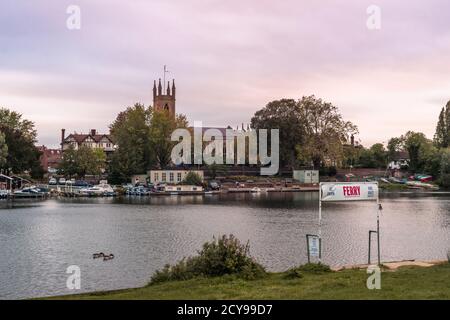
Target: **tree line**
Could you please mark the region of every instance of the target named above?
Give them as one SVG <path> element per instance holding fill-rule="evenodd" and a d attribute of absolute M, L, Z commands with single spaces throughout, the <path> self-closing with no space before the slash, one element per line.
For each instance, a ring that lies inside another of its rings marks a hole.
<path fill-rule="evenodd" d="M 358 133 L 357 126 L 343 118 L 338 108 L 332 104 L 314 96 L 305 96 L 298 100 L 286 99 L 271 101 L 263 108 L 255 112 L 251 120 L 251 129 L 279 129 L 280 137 L 280 166 L 290 168 L 309 166 L 317 169 L 343 167 L 385 168 L 402 151 L 407 152 L 409 159 L 408 171 L 430 174 L 438 178 L 442 185 L 450 184 L 450 102 L 441 110 L 433 140 L 428 139 L 423 133 L 410 131 L 398 137 L 391 138 L 385 147 L 382 143 L 377 143 L 368 148 L 351 144 L 351 137 Z M 69 177 L 81 177 L 106 173 L 112 182 L 125 182 L 134 174 L 141 174 L 151 168 L 164 168 L 171 164 L 171 151 L 176 142 L 171 141 L 170 137 L 175 128 L 188 128 L 188 122 L 185 115 L 179 114 L 174 116 L 165 111 L 156 111 L 151 107 L 136 103 L 118 114 L 116 118 L 109 126 L 111 136 L 117 148 L 111 157 L 106 158 L 104 152 L 84 146 L 77 149 L 70 147 L 65 151 L 59 169 L 60 173 Z M 42 177 L 43 170 L 38 162 L 40 154 L 35 146 L 36 132 L 33 122 L 22 118 L 21 114 L 1 107 L 0 112 L 0 169 L 7 173 L 28 173 L 33 177 Z"/>

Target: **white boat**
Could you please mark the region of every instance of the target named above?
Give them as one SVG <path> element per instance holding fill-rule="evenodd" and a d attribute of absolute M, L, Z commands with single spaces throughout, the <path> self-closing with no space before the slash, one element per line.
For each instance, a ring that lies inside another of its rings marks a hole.
<path fill-rule="evenodd" d="M 18 190 L 14 191 L 13 195 L 15 196 L 13 197 L 20 197 L 24 198 L 35 197 L 42 197 L 46 194 L 43 192 L 35 186 L 30 186 L 32 187 L 28 187 Z"/>
<path fill-rule="evenodd" d="M 109 184 L 103 184 L 96 185 L 92 187 L 88 188 L 81 189 L 80 192 L 82 195 L 93 196 L 111 196 L 115 194 L 115 193 L 113 189 Z"/>
<path fill-rule="evenodd" d="M 257 193 L 261 192 L 261 189 L 257 187 L 255 187 L 251 189 L 252 194 L 253 193 Z"/>

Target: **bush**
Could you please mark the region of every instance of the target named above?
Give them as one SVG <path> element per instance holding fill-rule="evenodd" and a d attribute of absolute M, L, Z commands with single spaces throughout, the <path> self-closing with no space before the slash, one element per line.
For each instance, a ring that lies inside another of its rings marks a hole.
<path fill-rule="evenodd" d="M 303 265 L 302 265 L 297 268 L 300 272 L 306 273 L 319 274 L 330 272 L 332 271 L 330 267 L 327 265 L 320 263 L 308 263 Z"/>
<path fill-rule="evenodd" d="M 264 276 L 266 272 L 264 268 L 249 256 L 249 244 L 244 245 L 236 238 L 232 235 L 227 237 L 225 235 L 218 239 L 214 238 L 212 242 L 208 242 L 204 244 L 202 250 L 198 252 L 197 256 L 186 258 L 174 265 L 167 265 L 161 270 L 156 271 L 151 279 L 150 284 L 176 280 L 184 280 L 191 279 L 195 277 L 214 277 L 226 275 L 235 275 L 250 280 Z"/>
<path fill-rule="evenodd" d="M 202 178 L 196 173 L 192 171 L 190 171 L 185 177 L 181 184 L 185 185 L 189 185 L 202 186 L 203 184 Z"/>
<path fill-rule="evenodd" d="M 295 267 L 297 268 L 292 268 L 287 271 L 285 275 L 285 278 L 288 279 L 298 279 L 303 277 L 303 275 L 299 267 Z"/>

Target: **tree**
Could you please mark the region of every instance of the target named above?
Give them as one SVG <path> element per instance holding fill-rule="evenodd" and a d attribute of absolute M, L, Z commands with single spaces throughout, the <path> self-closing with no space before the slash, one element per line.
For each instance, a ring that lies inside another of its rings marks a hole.
<path fill-rule="evenodd" d="M 160 111 L 153 111 L 150 126 L 150 143 L 151 149 L 155 156 L 157 165 L 161 168 L 163 168 L 170 164 L 171 160 L 171 151 L 177 142 L 171 141 L 171 136 L 174 130 L 178 128 L 187 128 L 188 122 L 184 115 L 176 115 L 174 118 L 167 110 L 162 110 Z"/>
<path fill-rule="evenodd" d="M 408 150 L 410 160 L 409 167 L 412 172 L 417 172 L 423 170 L 427 158 L 432 151 L 432 144 L 430 140 L 428 140 L 424 134 L 419 132 L 408 131 L 402 138 L 404 142 L 404 147 L 407 152 Z"/>
<path fill-rule="evenodd" d="M 399 152 L 402 150 L 404 142 L 402 139 L 403 138 L 393 137 L 388 142 L 387 147 L 387 151 L 389 160 L 391 160 L 395 158 L 398 152 Z"/>
<path fill-rule="evenodd" d="M 255 113 L 251 120 L 251 127 L 256 130 L 263 129 L 279 129 L 279 140 L 280 138 L 279 155 L 280 165 L 283 167 L 289 167 L 293 168 L 299 163 L 296 150 L 296 146 L 303 141 L 304 129 L 303 120 L 299 105 L 294 99 L 282 99 L 270 102 L 262 109 Z"/>
<path fill-rule="evenodd" d="M 137 102 L 133 107 L 129 107 L 124 111 L 119 113 L 115 121 L 110 126 L 110 130 L 112 138 L 117 146 L 117 148 L 112 156 L 110 168 L 111 175 L 115 180 L 126 181 L 132 174 L 140 174 L 146 171 L 155 161 L 153 153 L 151 152 L 150 137 L 150 124 L 152 113 L 150 108 L 146 108 Z"/>
<path fill-rule="evenodd" d="M 181 184 L 188 185 L 195 185 L 200 186 L 204 183 L 203 182 L 200 176 L 196 173 L 192 171 L 190 171 L 185 177 L 181 183 Z"/>
<path fill-rule="evenodd" d="M 7 160 L 8 151 L 8 147 L 6 144 L 5 136 L 1 131 L 0 133 L 0 167 L 4 166 L 6 164 Z"/>
<path fill-rule="evenodd" d="M 440 148 L 446 148 L 450 146 L 450 100 L 446 105 L 446 106 L 442 108 L 440 113 L 439 118 L 436 129 L 436 132 L 434 138 L 434 143 Z"/>
<path fill-rule="evenodd" d="M 78 149 L 76 151 L 72 145 L 67 150 L 65 150 L 63 155 L 62 160 L 59 166 L 59 173 L 70 178 L 76 176 L 83 178 L 87 175 L 100 175 L 102 172 L 105 166 L 106 157 L 102 149 L 93 149 L 86 146 L 82 146 Z"/>
<path fill-rule="evenodd" d="M 373 160 L 374 166 L 377 168 L 385 168 L 387 165 L 387 153 L 382 143 L 377 143 L 373 145 L 372 145 L 370 149 L 371 156 Z"/>
<path fill-rule="evenodd" d="M 58 168 L 59 174 L 61 174 L 67 177 L 71 178 L 71 177 L 76 175 L 78 171 L 77 155 L 77 151 L 75 149 L 71 144 L 64 152 L 62 156 L 62 158 Z"/>
<path fill-rule="evenodd" d="M 8 148 L 8 152 L 6 160 L 1 167 L 8 172 L 20 173 L 31 170 L 31 168 L 36 168 L 39 164 L 39 154 L 37 149 L 34 145 L 36 141 L 36 131 L 34 127 L 34 123 L 28 120 L 22 118 L 21 114 L 5 108 L 0 108 L 0 131 L 3 134 L 5 143 Z"/>
<path fill-rule="evenodd" d="M 105 167 L 106 156 L 102 149 L 93 149 L 89 147 L 85 146 L 81 146 L 76 153 L 76 161 L 77 175 L 83 178 L 87 175 L 100 175 Z"/>
<path fill-rule="evenodd" d="M 300 143 L 297 148 L 301 160 L 312 162 L 314 168 L 318 168 L 326 162 L 332 164 L 341 163 L 344 157 L 343 144 L 348 141 L 348 137 L 358 132 L 357 127 L 348 121 L 344 121 L 337 107 L 314 96 L 303 97 L 298 103 L 300 115 L 305 135 L 301 145 Z"/>

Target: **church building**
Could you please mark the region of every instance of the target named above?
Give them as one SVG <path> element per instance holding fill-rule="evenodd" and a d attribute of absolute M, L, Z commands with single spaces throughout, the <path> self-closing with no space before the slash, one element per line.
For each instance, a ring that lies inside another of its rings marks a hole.
<path fill-rule="evenodd" d="M 162 88 L 161 78 L 159 79 L 159 83 L 157 88 L 156 81 L 154 81 L 153 94 L 153 104 L 154 110 L 159 111 L 163 110 L 168 111 L 175 118 L 176 111 L 175 104 L 176 100 L 175 95 L 176 97 L 176 91 L 175 82 L 176 81 L 172 80 L 172 86 L 170 86 L 170 82 L 167 83 L 167 87 Z"/>

